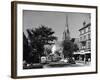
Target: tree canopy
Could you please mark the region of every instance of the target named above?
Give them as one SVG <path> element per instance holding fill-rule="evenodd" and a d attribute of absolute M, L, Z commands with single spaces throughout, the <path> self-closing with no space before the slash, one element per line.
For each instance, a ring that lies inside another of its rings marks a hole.
<path fill-rule="evenodd" d="M 74 46 L 73 42 L 72 42 L 69 40 L 64 40 L 63 43 L 63 53 L 65 58 L 68 57 L 72 57 L 73 52 L 74 48 Z"/>
<path fill-rule="evenodd" d="M 32 49 L 31 52 L 32 54 L 31 55 L 36 57 L 33 58 L 37 58 L 39 59 L 34 59 L 38 61 L 35 62 L 39 62 L 40 57 L 44 55 L 44 45 L 51 45 L 53 41 L 57 39 L 58 38 L 53 35 L 54 33 L 54 31 L 52 30 L 53 29 L 46 26 L 42 25 L 41 26 L 34 29 L 27 29 L 28 37 L 28 42 Z M 34 60 L 33 60 L 33 61 L 34 61 Z"/>
<path fill-rule="evenodd" d="M 73 55 L 74 50 L 76 52 L 78 49 L 79 51 L 78 45 L 74 43 L 75 39 L 74 38 L 71 40 L 64 40 L 63 43 L 63 53 L 66 59 L 66 57 L 72 57 Z"/>

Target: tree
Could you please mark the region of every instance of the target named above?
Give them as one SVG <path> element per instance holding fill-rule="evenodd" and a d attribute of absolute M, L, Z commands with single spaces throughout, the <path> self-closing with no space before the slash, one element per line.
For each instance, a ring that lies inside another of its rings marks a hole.
<path fill-rule="evenodd" d="M 28 34 L 29 41 L 32 48 L 32 55 L 36 56 L 35 58 L 39 58 L 34 60 L 38 60 L 36 61 L 39 62 L 40 57 L 44 55 L 44 45 L 48 45 L 46 44 L 50 45 L 53 43 L 51 42 L 57 39 L 54 35 L 53 37 L 54 31 L 52 31 L 52 29 L 47 27 L 43 25 L 40 26 L 40 27 L 33 29 L 29 29 L 27 30 Z M 36 55 L 34 55 L 34 54 L 35 54 Z"/>
<path fill-rule="evenodd" d="M 74 46 L 73 42 L 72 42 L 69 40 L 64 40 L 62 46 L 63 44 L 63 53 L 65 58 L 71 58 L 73 56 Z"/>
<path fill-rule="evenodd" d="M 28 40 L 24 33 L 23 34 L 23 60 L 27 62 L 30 62 L 29 59 L 30 61 L 29 57 L 31 50 L 30 46 L 29 45 Z"/>
<path fill-rule="evenodd" d="M 64 40 L 63 43 L 63 50 L 64 58 L 67 58 L 68 59 L 68 63 L 75 63 L 75 62 L 72 57 L 73 57 L 74 48 L 74 44 L 73 41 L 69 40 Z"/>
<path fill-rule="evenodd" d="M 46 56 L 50 54 L 52 51 L 51 49 L 53 48 L 49 45 L 45 45 L 44 48 L 44 53 Z"/>
<path fill-rule="evenodd" d="M 62 44 L 63 46 L 63 50 L 64 58 L 67 58 L 69 63 L 74 63 L 76 62 L 72 59 L 73 55 L 73 52 L 79 50 L 78 46 L 76 45 L 78 44 L 74 44 L 75 39 L 73 38 L 70 40 L 64 40 Z"/>
<path fill-rule="evenodd" d="M 74 46 L 74 51 L 77 52 L 75 51 L 79 50 L 78 46 L 75 42 L 74 44 L 75 40 L 75 38 L 73 38 L 72 37 L 71 42 L 73 42 Z"/>
<path fill-rule="evenodd" d="M 71 41 L 72 42 L 74 43 L 75 42 L 75 38 L 72 38 Z"/>
<path fill-rule="evenodd" d="M 74 44 L 74 50 L 75 52 L 79 50 L 79 48 L 77 44 Z"/>

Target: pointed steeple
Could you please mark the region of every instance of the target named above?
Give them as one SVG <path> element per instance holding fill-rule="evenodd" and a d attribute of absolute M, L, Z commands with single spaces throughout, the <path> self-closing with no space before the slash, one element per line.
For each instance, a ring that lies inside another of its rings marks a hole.
<path fill-rule="evenodd" d="M 70 40 L 70 35 L 68 23 L 68 16 L 66 16 L 66 20 L 65 29 L 63 33 L 63 40 Z"/>

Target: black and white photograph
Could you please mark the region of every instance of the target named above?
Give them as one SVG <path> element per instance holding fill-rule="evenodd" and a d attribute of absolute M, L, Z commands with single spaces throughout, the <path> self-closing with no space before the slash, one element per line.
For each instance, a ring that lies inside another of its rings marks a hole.
<path fill-rule="evenodd" d="M 16 78 L 37 77 L 55 76 L 72 75 L 89 74 L 93 74 L 97 73 L 97 7 L 95 6 L 74 5 L 66 4 L 59 4 L 45 3 L 25 2 L 20 2 L 14 1 L 16 2 L 12 2 L 12 53 L 11 60 L 12 72 L 12 77 Z"/>
<path fill-rule="evenodd" d="M 49 68 L 66 67 L 79 67 L 90 66 L 91 62 L 91 15 L 90 13 L 86 13 L 64 12 L 53 12 L 47 11 L 49 12 L 41 11 L 23 10 L 23 69 L 28 69 L 45 68 Z"/>

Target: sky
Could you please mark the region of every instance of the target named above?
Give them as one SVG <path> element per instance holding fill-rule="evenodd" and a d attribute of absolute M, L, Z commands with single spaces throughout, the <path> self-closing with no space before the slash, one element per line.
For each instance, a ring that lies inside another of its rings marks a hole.
<path fill-rule="evenodd" d="M 53 28 L 51 29 L 55 32 L 54 35 L 57 36 L 59 41 L 62 41 L 63 35 L 64 30 L 66 26 L 67 23 L 69 28 L 70 33 L 70 37 L 73 38 L 79 38 L 79 29 L 83 27 L 83 23 L 84 21 L 88 24 L 90 21 L 90 15 L 92 14 L 88 13 L 83 13 L 67 12 L 56 12 L 52 11 L 54 12 L 50 11 L 46 12 L 47 11 L 39 11 L 27 10 L 23 10 L 23 30 L 26 36 L 27 36 L 27 34 L 26 30 L 29 29 L 33 29 L 42 25 L 49 26 L 47 27 Z M 68 21 L 66 21 L 66 16 L 68 19 Z"/>

